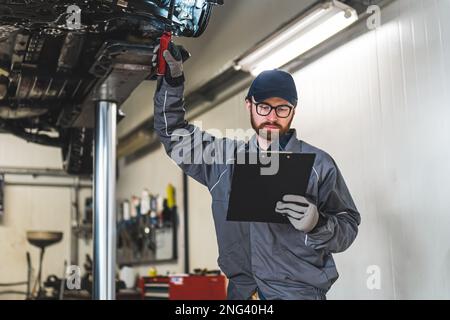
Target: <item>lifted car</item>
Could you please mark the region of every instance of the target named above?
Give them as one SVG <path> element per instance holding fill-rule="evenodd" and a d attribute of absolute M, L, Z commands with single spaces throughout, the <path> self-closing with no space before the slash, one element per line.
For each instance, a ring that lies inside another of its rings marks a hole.
<path fill-rule="evenodd" d="M 116 101 L 119 107 L 142 81 L 155 79 L 156 70 L 153 62 L 155 50 L 164 31 L 171 31 L 176 36 L 199 37 L 208 25 L 213 5 L 223 4 L 223 0 L 29 0 L 0 0 L 0 130 L 11 133 L 30 142 L 61 148 L 64 168 L 69 174 L 88 175 L 92 173 L 93 163 L 94 102 L 101 99 Z"/>

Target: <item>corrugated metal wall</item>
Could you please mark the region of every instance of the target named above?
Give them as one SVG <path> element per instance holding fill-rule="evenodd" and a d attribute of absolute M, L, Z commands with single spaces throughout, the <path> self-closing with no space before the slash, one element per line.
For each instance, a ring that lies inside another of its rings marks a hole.
<path fill-rule="evenodd" d="M 383 11 L 381 28 L 370 32 L 320 59 L 295 75 L 300 93 L 300 105 L 294 125 L 301 133 L 302 138 L 324 149 L 333 155 L 341 169 L 362 215 L 362 223 L 357 241 L 350 250 L 336 257 L 341 277 L 330 293 L 330 298 L 362 298 L 409 299 L 450 298 L 450 187 L 450 43 L 450 0 L 397 0 Z M 366 270 L 371 266 L 376 266 L 381 276 L 381 290 L 368 290 L 367 281 L 373 280 Z"/>
<path fill-rule="evenodd" d="M 362 216 L 362 223 L 357 240 L 349 250 L 335 257 L 341 277 L 330 291 L 329 299 L 450 299 L 450 201 L 448 184 L 450 180 L 450 44 L 444 40 L 450 38 L 450 0 L 398 0 L 382 11 L 382 26 L 333 51 L 295 74 L 300 94 L 300 105 L 293 125 L 299 130 L 301 138 L 324 149 L 333 155 L 344 175 Z M 207 238 L 213 241 L 212 220 L 200 212 L 209 209 L 209 194 L 199 185 L 191 180 L 190 187 L 191 225 L 204 225 L 202 236 L 191 231 L 191 263 L 201 262 L 206 265 L 215 265 L 214 254 L 205 254 L 204 243 Z M 223 129 L 234 127 L 248 128 L 249 122 L 243 103 L 243 93 L 201 117 L 204 127 Z M 380 289 L 369 289 L 368 282 L 376 287 L 378 271 L 380 276 Z"/>

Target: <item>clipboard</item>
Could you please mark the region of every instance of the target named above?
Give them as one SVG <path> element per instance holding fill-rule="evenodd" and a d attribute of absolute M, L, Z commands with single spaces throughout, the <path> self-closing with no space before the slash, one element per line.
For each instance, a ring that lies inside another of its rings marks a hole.
<path fill-rule="evenodd" d="M 316 155 L 303 153 L 286 153 L 278 152 L 279 160 L 278 172 L 274 175 L 262 175 L 260 170 L 267 167 L 267 161 L 263 161 L 259 156 L 247 153 L 244 157 L 259 160 L 253 164 L 246 160 L 244 164 L 236 163 L 234 167 L 232 182 L 227 215 L 227 221 L 252 222 L 278 223 L 285 224 L 289 223 L 288 219 L 275 211 L 276 203 L 281 200 L 284 195 L 288 194 L 305 196 Z M 268 152 L 265 157 L 270 157 L 274 156 L 273 152 Z"/>

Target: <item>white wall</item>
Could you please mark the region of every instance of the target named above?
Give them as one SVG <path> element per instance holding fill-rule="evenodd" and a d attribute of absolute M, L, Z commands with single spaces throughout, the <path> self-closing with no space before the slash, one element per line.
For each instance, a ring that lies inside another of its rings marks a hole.
<path fill-rule="evenodd" d="M 45 253 L 43 278 L 50 274 L 61 276 L 65 260 L 70 261 L 70 193 L 70 189 L 14 186 L 5 186 L 5 213 L 4 218 L 0 223 L 0 282 L 8 282 L 25 281 L 27 274 L 26 251 L 31 253 L 32 262 L 36 273 L 38 267 L 39 249 L 31 246 L 26 239 L 26 230 L 41 230 L 60 231 L 64 232 L 63 241 L 48 248 Z M 34 144 L 29 144 L 22 140 L 6 134 L 0 134 L 0 166 L 30 167 L 45 168 L 61 168 L 61 151 L 56 148 L 45 147 Z M 1 295 L 0 299 L 14 298 L 21 299 L 25 296 Z M 8 289 L 22 290 L 26 287 L 9 287 Z"/>
<path fill-rule="evenodd" d="M 354 246 L 336 258 L 341 277 L 330 294 L 330 298 L 395 299 L 450 299 L 450 279 L 448 272 L 450 265 L 450 203 L 447 182 L 450 178 L 450 98 L 450 45 L 445 39 L 450 39 L 450 0 L 398 0 L 382 12 L 383 26 L 378 30 L 368 33 L 324 57 L 296 74 L 296 79 L 300 93 L 300 109 L 294 124 L 300 131 L 304 139 L 330 152 L 339 163 L 362 216 L 360 233 Z M 371 265 L 378 265 L 381 271 L 381 290 L 368 290 L 366 284 L 366 268 Z"/>

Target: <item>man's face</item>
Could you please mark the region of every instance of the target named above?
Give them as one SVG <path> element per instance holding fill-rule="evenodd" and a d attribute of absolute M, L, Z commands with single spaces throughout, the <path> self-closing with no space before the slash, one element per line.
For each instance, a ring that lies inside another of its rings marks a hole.
<path fill-rule="evenodd" d="M 284 134 L 288 132 L 289 130 L 295 114 L 295 108 L 293 108 L 287 118 L 279 117 L 274 109 L 266 116 L 262 116 L 257 112 L 255 103 L 247 100 L 246 105 L 250 113 L 251 121 L 252 126 L 258 135 L 267 136 L 267 140 L 272 140 L 273 133 L 275 133 L 279 136 Z M 275 97 L 264 100 L 263 102 L 274 107 L 283 105 L 287 105 L 293 107 L 289 102 L 281 98 Z"/>

